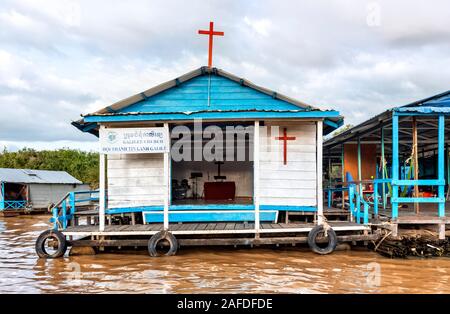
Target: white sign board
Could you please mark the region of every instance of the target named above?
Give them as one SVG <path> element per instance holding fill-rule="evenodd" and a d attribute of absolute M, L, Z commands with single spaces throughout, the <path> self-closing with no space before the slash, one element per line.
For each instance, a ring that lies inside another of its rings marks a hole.
<path fill-rule="evenodd" d="M 107 154 L 126 154 L 149 153 L 164 153 L 169 151 L 169 139 L 165 128 L 159 127 L 154 128 L 101 128 L 99 133 L 100 145 L 100 153 Z"/>

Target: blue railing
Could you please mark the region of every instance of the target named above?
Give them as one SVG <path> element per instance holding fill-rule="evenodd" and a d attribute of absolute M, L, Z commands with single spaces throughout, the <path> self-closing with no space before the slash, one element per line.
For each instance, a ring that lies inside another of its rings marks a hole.
<path fill-rule="evenodd" d="M 92 191 L 80 191 L 70 192 L 65 195 L 57 204 L 53 206 L 51 210 L 52 216 L 50 220 L 53 224 L 53 228 L 56 230 L 61 229 L 66 229 L 70 220 L 72 220 L 76 211 L 77 206 L 91 205 L 99 200 L 99 192 L 97 189 Z"/>
<path fill-rule="evenodd" d="M 332 207 L 332 197 L 335 192 L 341 192 L 343 196 L 346 191 L 349 196 L 349 203 L 348 207 L 349 211 L 354 219 L 356 223 L 360 224 L 362 217 L 364 225 L 369 223 L 369 204 L 362 196 L 361 191 L 356 191 L 357 187 L 355 183 L 348 183 L 347 187 L 331 188 L 331 187 L 325 190 L 328 192 L 328 207 Z M 342 202 L 345 202 L 344 197 L 342 197 Z M 361 211 L 361 206 L 363 207 L 363 211 Z"/>
<path fill-rule="evenodd" d="M 383 189 L 385 189 L 385 185 L 387 184 L 392 186 L 392 179 L 386 178 L 388 179 L 374 179 L 373 182 L 373 202 L 374 214 L 377 216 L 379 212 L 379 195 L 380 197 L 378 190 L 379 185 L 381 184 L 383 185 Z M 383 209 L 386 209 L 387 202 L 386 200 L 385 191 L 383 191 Z"/>
<path fill-rule="evenodd" d="M 415 180 L 404 180 L 382 179 L 374 179 L 374 192 L 373 194 L 374 202 L 373 206 L 375 215 L 378 215 L 379 204 L 378 202 L 379 198 L 378 185 L 381 184 L 389 184 L 392 186 L 392 190 L 397 190 L 402 187 L 413 186 L 427 186 L 431 187 L 436 186 L 441 190 L 445 185 L 445 180 L 441 179 Z M 432 203 L 445 204 L 445 197 L 407 197 L 397 196 L 391 198 L 390 203 L 396 205 L 399 203 Z M 392 206 L 392 213 L 391 217 L 394 219 L 398 218 L 398 206 Z M 440 207 L 438 211 L 439 217 L 445 217 L 445 211 Z M 386 209 L 386 201 L 384 195 L 385 191 L 383 191 L 383 208 Z"/>
<path fill-rule="evenodd" d="M 27 207 L 28 203 L 26 200 L 13 200 L 15 201 L 10 200 L 6 200 L 1 202 L 3 205 L 1 209 L 1 210 L 8 209 L 22 209 Z"/>

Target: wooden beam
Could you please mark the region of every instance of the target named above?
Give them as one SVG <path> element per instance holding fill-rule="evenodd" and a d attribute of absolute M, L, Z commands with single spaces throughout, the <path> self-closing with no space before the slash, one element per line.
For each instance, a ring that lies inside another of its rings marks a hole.
<path fill-rule="evenodd" d="M 105 230 L 105 221 L 106 199 L 106 155 L 100 152 L 99 157 L 99 212 L 99 231 L 102 232 Z M 104 126 L 100 126 L 100 131 L 104 129 L 105 128 Z"/>
<path fill-rule="evenodd" d="M 382 179 L 386 179 L 386 175 L 385 170 L 386 166 L 385 149 L 385 131 L 383 126 L 381 129 L 381 159 Z M 382 191 L 383 207 L 384 211 L 386 208 L 386 186 L 384 182 L 382 184 Z"/>
<path fill-rule="evenodd" d="M 414 180 L 418 180 L 419 171 L 418 166 L 418 145 L 417 124 L 417 120 L 415 116 L 412 119 L 412 134 L 413 138 L 412 155 L 413 156 L 412 165 L 414 168 Z M 414 185 L 414 197 L 419 197 L 419 189 L 418 185 Z M 419 203 L 415 201 L 414 206 L 414 207 L 416 214 L 419 214 L 420 208 Z"/>
<path fill-rule="evenodd" d="M 164 166 L 164 185 L 165 189 L 164 198 L 164 230 L 169 230 L 169 210 L 171 190 L 170 169 L 170 132 L 168 123 L 164 123 L 164 127 L 166 135 L 165 141 L 168 146 L 167 150 L 164 154 L 164 162 L 163 160 Z"/>
<path fill-rule="evenodd" d="M 309 237 L 305 236 L 300 236 L 298 237 L 266 237 L 257 239 L 253 238 L 202 238 L 180 239 L 177 240 L 180 246 L 201 246 L 242 245 L 267 245 L 286 244 L 307 243 Z M 68 246 L 79 247 L 95 247 L 99 246 L 104 247 L 144 247 L 148 246 L 148 240 L 138 239 L 127 239 L 123 240 L 113 239 L 108 240 L 78 240 L 68 241 Z M 358 234 L 346 235 L 338 235 L 337 238 L 339 243 L 357 241 L 374 241 L 381 237 L 377 234 L 367 234 L 367 235 L 356 233 Z M 166 246 L 167 242 L 162 242 L 161 245 Z M 327 240 L 324 239 L 317 242 L 324 242 Z"/>
<path fill-rule="evenodd" d="M 441 114 L 438 118 L 438 176 L 438 180 L 445 180 L 445 162 L 444 157 L 445 135 L 445 116 Z M 438 198 L 444 198 L 444 202 L 440 202 L 438 205 L 438 213 L 439 217 L 445 217 L 445 185 L 440 185 L 438 188 Z"/>
<path fill-rule="evenodd" d="M 399 130 L 398 132 L 399 117 L 393 113 L 392 120 L 392 174 L 391 176 L 393 180 L 399 180 L 399 149 L 398 136 Z M 395 221 L 398 217 L 398 202 L 394 201 L 392 204 L 392 217 Z M 392 184 L 392 199 L 398 199 L 398 186 Z"/>
<path fill-rule="evenodd" d="M 260 191 L 260 151 L 260 125 L 259 121 L 255 121 L 254 128 L 254 145 L 253 143 L 254 149 L 253 155 L 254 163 L 254 194 L 255 216 L 255 236 L 258 237 L 260 228 L 260 199 L 259 195 Z"/>
<path fill-rule="evenodd" d="M 341 169 L 342 181 L 344 184 L 345 180 L 345 171 L 344 156 L 344 144 L 342 144 L 341 147 Z M 342 198 L 342 209 L 345 209 L 345 192 L 343 191 L 341 192 Z"/>
<path fill-rule="evenodd" d="M 316 158 L 317 188 L 317 210 L 318 216 L 317 223 L 322 225 L 323 221 L 323 187 L 322 182 L 323 170 L 323 121 L 317 121 L 316 135 L 317 137 L 316 144 L 317 154 Z"/>

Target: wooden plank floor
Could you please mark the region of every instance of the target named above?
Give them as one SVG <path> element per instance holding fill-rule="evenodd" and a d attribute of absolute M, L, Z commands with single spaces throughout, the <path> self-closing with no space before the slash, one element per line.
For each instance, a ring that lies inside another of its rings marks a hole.
<path fill-rule="evenodd" d="M 181 224 L 170 224 L 169 230 L 175 234 L 206 234 L 241 233 L 254 233 L 254 223 L 185 223 Z M 112 233 L 117 234 L 153 234 L 163 230 L 163 224 L 138 224 L 136 225 L 109 225 L 105 226 L 104 234 Z M 261 223 L 261 232 L 275 233 L 280 232 L 308 232 L 314 227 L 314 223 L 279 223 L 275 224 L 271 223 Z M 63 232 L 68 235 L 83 234 L 100 234 L 98 225 L 80 225 L 78 226 L 68 226 Z M 350 222 L 331 222 L 330 224 L 334 229 L 343 231 L 346 230 L 366 230 L 370 229 L 366 226 Z"/>
<path fill-rule="evenodd" d="M 349 215 L 349 211 L 347 209 L 328 207 L 324 207 L 324 214 L 332 216 L 333 215 Z M 81 216 L 93 216 L 98 215 L 98 209 L 91 209 L 89 210 L 77 211 L 74 215 Z M 290 211 L 290 215 L 296 215 L 294 214 L 303 215 L 314 215 L 315 213 L 316 212 L 308 211 Z M 187 203 L 187 205 L 191 205 L 193 204 Z M 247 203 L 243 203 L 241 204 L 245 204 Z M 142 213 L 138 213 L 136 214 L 140 214 Z"/>
<path fill-rule="evenodd" d="M 439 218 L 438 213 L 437 204 L 430 204 L 426 203 L 420 204 L 419 213 L 415 212 L 413 204 L 408 204 L 408 206 L 403 207 L 399 207 L 398 216 L 397 220 L 399 224 L 430 224 L 443 223 L 450 224 L 450 203 L 446 202 L 445 218 Z M 378 214 L 382 220 L 390 220 L 392 216 L 392 211 L 390 208 L 384 209 L 379 207 Z M 374 214 L 373 208 L 370 208 L 369 213 L 372 217 Z"/>

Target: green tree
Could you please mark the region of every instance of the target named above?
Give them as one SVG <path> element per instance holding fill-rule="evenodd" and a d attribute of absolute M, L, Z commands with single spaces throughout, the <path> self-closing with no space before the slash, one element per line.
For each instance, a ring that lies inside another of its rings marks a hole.
<path fill-rule="evenodd" d="M 333 137 L 338 135 L 354 127 L 353 126 L 352 124 L 346 124 L 346 125 L 338 129 L 334 132 L 332 134 Z"/>
<path fill-rule="evenodd" d="M 65 171 L 81 181 L 85 183 L 90 184 L 92 188 L 98 188 L 99 174 L 98 170 L 99 164 L 99 158 L 98 153 L 90 152 L 85 152 L 78 150 L 66 149 L 37 151 L 33 149 L 27 148 L 22 149 L 16 152 L 10 152 L 5 148 L 0 155 L 0 168 L 32 169 L 35 170 L 48 170 Z"/>

